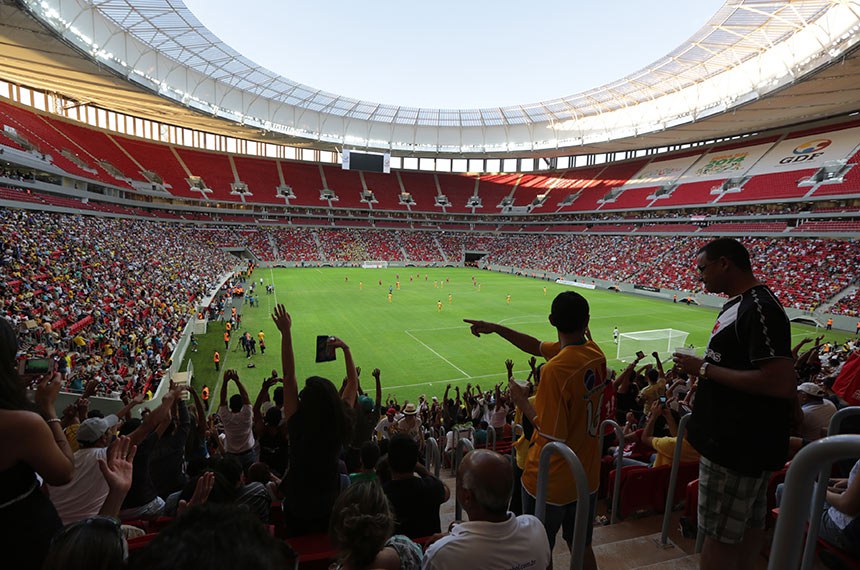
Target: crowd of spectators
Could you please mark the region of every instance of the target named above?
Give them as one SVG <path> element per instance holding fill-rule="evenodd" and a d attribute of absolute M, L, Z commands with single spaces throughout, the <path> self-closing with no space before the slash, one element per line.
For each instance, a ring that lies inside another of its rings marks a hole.
<path fill-rule="evenodd" d="M 125 391 L 133 393 L 156 386 L 189 317 L 193 315 L 196 306 L 233 265 L 228 256 L 211 247 L 199 231 L 164 223 L 62 215 L 3 209 L 0 213 L 0 289 L 0 314 L 18 327 L 26 352 L 55 359 L 61 368 L 67 370 L 66 388 L 80 391 L 92 380 L 96 381 L 98 394 L 117 395 Z"/>
<path fill-rule="evenodd" d="M 521 384 L 448 385 L 443 392 L 400 403 L 392 392 L 383 403 L 384 370 L 373 369 L 374 388 L 364 391 L 346 339 L 330 337 L 330 348 L 342 351 L 345 379 L 340 389 L 330 380 L 315 376 L 300 381 L 292 348 L 292 316 L 280 305 L 272 316 L 281 337 L 281 374 L 274 370 L 256 395 L 249 393 L 236 370 L 226 370 L 216 406 L 207 411 L 207 397 L 191 389 L 188 403 L 181 397 L 186 387 L 171 386 L 161 404 L 138 419 L 131 414 L 144 398 L 134 398 L 114 416 L 91 410 L 85 394 L 57 418 L 54 402 L 63 376 L 74 377 L 84 358 L 42 380 L 36 391 L 37 407 L 48 423 L 35 414 L 13 415 L 11 421 L 30 422 L 31 446 L 2 446 L 0 467 L 15 471 L 11 512 L 0 506 L 0 521 L 40 530 L 27 541 L 14 542 L 20 533 L 4 534 L 2 539 L 18 568 L 38 568 L 44 556 L 57 568 L 81 554 L 82 544 L 95 545 L 85 554 L 103 563 L 117 543 L 100 544 L 89 534 L 102 524 L 119 532 L 115 519 L 149 531 L 162 516 L 177 520 L 131 558 L 131 568 L 204 567 L 212 551 L 241 568 L 264 554 L 284 565 L 296 556 L 262 527 L 271 524 L 278 539 L 328 533 L 339 568 L 392 567 L 452 568 L 469 556 L 496 565 L 522 556 L 545 568 L 554 542 L 514 496 L 523 472 L 511 469 L 508 459 L 488 451 L 468 455 L 460 466 L 456 493 L 470 520 L 443 537 L 439 509 L 453 491 L 422 464 L 424 447 L 433 439 L 450 465 L 458 439 L 470 439 L 476 448 L 489 447 L 491 439 L 515 449 L 519 465 L 534 430 L 524 397 L 541 388 L 541 366 L 531 357 L 528 377 Z M 13 362 L 19 349 L 31 350 L 31 334 L 19 326 L 32 318 L 42 328 L 54 318 L 57 303 L 67 297 L 99 325 L 101 361 L 106 368 L 105 345 L 115 340 L 118 327 L 136 325 L 136 314 L 153 316 L 147 327 L 168 327 L 196 296 L 206 292 L 222 261 L 199 232 L 145 222 L 129 223 L 2 211 L 4 286 L 16 292 L 14 305 L 5 302 L 0 330 L 0 426 L 9 410 L 30 410 Z M 601 397 L 600 415 L 625 425 L 625 441 L 614 443 L 628 461 L 657 469 L 673 459 L 677 417 L 695 408 L 698 378 L 679 367 L 663 367 L 669 355 L 654 353 L 608 375 Z M 794 350 L 800 416 L 793 431 L 797 448 L 815 438 L 837 407 L 846 405 L 831 389 L 842 368 L 858 348 L 853 341 L 839 346 L 821 337 L 803 340 Z M 114 301 L 119 293 L 142 301 L 132 316 Z M 159 230 L 169 252 L 146 245 L 146 235 Z M 31 483 L 38 472 L 50 487 L 49 504 Z M 232 531 L 249 541 L 230 550 L 220 543 Z M 499 332 L 498 325 L 471 320 L 474 333 Z M 122 243 L 141 244 L 129 258 L 119 248 Z M 694 461 L 698 454 L 686 444 L 681 459 Z M 245 530 L 227 529 L 232 519 L 244 521 Z M 168 305 L 161 288 L 182 298 Z M 435 535 L 426 553 L 413 541 L 425 542 Z M 82 287 L 99 290 L 99 295 L 81 295 Z M 2 438 L 14 437 L 17 428 L 8 427 Z M 13 312 L 12 307 L 25 307 L 33 314 Z M 95 249 L 104 263 L 87 254 Z M 654 247 L 650 237 L 640 247 Z M 113 355 L 127 353 L 120 344 Z M 514 362 L 505 362 L 511 376 Z M 29 548 L 34 539 L 43 547 Z"/>

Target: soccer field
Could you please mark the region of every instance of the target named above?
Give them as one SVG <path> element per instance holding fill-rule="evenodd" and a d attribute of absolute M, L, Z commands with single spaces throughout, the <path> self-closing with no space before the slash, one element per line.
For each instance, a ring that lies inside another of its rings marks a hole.
<path fill-rule="evenodd" d="M 253 275 L 260 293 L 259 307 L 241 306 L 242 322 L 238 332 L 250 331 L 255 338 L 262 329 L 268 349 L 247 360 L 234 332 L 228 351 L 224 352 L 223 323 L 209 322 L 209 333 L 199 337 L 199 352 L 189 354 L 194 364 L 194 384 L 199 390 L 205 382 L 212 390 L 212 406 L 217 405 L 217 389 L 224 369 L 236 368 L 253 401 L 264 378 L 275 368 L 280 372 L 280 337 L 269 315 L 275 303 L 283 303 L 293 318 L 293 338 L 300 389 L 305 378 L 314 375 L 324 376 L 339 385 L 345 374 L 341 353 L 335 362 L 314 363 L 316 335 L 336 335 L 348 344 L 360 369 L 363 390 L 373 393 L 372 368 L 380 368 L 384 396 L 395 393 L 399 401 L 416 399 L 419 394 L 442 396 L 447 384 L 463 388 L 469 383 L 488 389 L 505 379 L 505 358 L 513 359 L 517 376 L 527 376 L 527 356 L 496 335 L 473 337 L 464 318 L 497 322 L 544 340 L 556 340 L 555 331 L 546 319 L 554 296 L 569 287 L 539 280 L 466 268 L 409 268 L 389 269 L 330 268 L 278 269 L 257 269 Z M 577 289 L 590 302 L 592 335 L 607 355 L 610 366 L 620 367 L 611 333 L 616 325 L 622 332 L 670 328 L 689 332 L 687 343 L 703 349 L 716 316 L 715 310 L 601 290 Z M 815 328 L 793 325 L 794 341 L 817 334 Z M 221 372 L 215 372 L 212 357 L 216 347 L 221 353 Z M 275 295 L 267 295 L 258 282 L 262 277 L 264 284 L 274 283 Z M 826 338 L 843 340 L 849 335 L 834 332 Z M 394 288 L 390 303 L 388 289 Z M 472 285 L 473 275 L 480 287 Z M 399 274 L 400 289 L 395 288 Z"/>

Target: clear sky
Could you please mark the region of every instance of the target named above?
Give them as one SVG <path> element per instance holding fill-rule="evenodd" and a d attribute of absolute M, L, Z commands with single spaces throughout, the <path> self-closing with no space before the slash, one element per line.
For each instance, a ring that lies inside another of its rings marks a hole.
<path fill-rule="evenodd" d="M 622 78 L 667 54 L 695 33 L 724 3 L 716 0 L 518 0 L 435 0 L 429 3 L 406 0 L 373 0 L 361 2 L 336 0 L 185 0 L 186 4 L 214 34 L 253 61 L 291 79 L 319 89 L 361 99 L 399 105 L 450 108 L 490 107 L 539 101 L 576 93 Z"/>

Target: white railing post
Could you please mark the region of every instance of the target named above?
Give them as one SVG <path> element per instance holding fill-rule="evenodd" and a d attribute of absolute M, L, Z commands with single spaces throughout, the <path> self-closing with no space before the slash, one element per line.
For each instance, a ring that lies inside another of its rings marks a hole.
<path fill-rule="evenodd" d="M 680 418 L 677 428 L 677 435 L 670 475 L 669 483 L 662 525 L 661 544 L 664 546 L 668 545 L 668 538 L 669 528 L 672 511 L 674 504 L 674 497 L 675 491 L 681 459 L 684 438 L 687 424 L 692 414 L 686 414 Z"/>
<path fill-rule="evenodd" d="M 545 519 L 550 460 L 553 454 L 557 453 L 561 454 L 571 470 L 575 481 L 577 493 L 577 503 L 570 566 L 571 570 L 583 570 L 584 550 L 586 546 L 586 536 L 590 511 L 590 491 L 587 475 L 580 461 L 574 452 L 566 444 L 559 442 L 550 442 L 543 447 L 540 454 L 538 472 L 535 514 L 543 523 Z"/>
<path fill-rule="evenodd" d="M 425 465 L 429 472 L 432 464 L 434 476 L 439 477 L 441 466 L 441 456 L 438 445 L 434 437 L 425 439 Z"/>
<path fill-rule="evenodd" d="M 768 570 L 783 570 L 798 567 L 803 545 L 802 535 L 811 504 L 807 492 L 813 485 L 822 465 L 839 459 L 860 456 L 860 435 L 836 435 L 817 440 L 802 448 L 794 458 L 787 472 L 785 482 L 785 493 L 782 499 L 769 561 Z"/>
<path fill-rule="evenodd" d="M 617 523 L 619 519 L 620 487 L 621 487 L 621 474 L 623 466 L 623 458 L 624 436 L 622 428 L 613 420 L 607 419 L 600 423 L 599 444 L 598 448 L 602 455 L 605 436 L 605 426 L 612 426 L 615 432 L 616 437 L 618 440 L 618 447 L 616 461 L 616 475 L 614 483 L 613 500 L 612 498 L 610 520 L 611 524 Z"/>
<path fill-rule="evenodd" d="M 463 457 L 468 452 L 474 450 L 474 446 L 470 440 L 465 438 L 459 440 L 454 452 L 454 469 L 456 476 L 459 476 L 458 470 Z M 455 493 L 455 520 L 459 521 L 462 520 L 462 507 Z M 467 448 L 464 453 L 463 448 Z"/>
<path fill-rule="evenodd" d="M 812 499 L 806 541 L 800 570 L 810 570 L 813 565 L 816 546 L 827 489 L 833 463 L 829 462 L 822 466 L 815 488 Z M 839 435 L 842 422 L 848 417 L 860 415 L 860 405 L 841 409 L 832 417 L 828 429 L 828 436 Z"/>

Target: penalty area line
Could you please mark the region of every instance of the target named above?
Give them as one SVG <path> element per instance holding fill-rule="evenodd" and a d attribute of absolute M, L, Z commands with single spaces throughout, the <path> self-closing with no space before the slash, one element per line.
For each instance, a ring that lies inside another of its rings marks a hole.
<path fill-rule="evenodd" d="M 473 377 L 460 368 L 455 365 L 450 361 L 432 348 L 420 340 L 415 336 L 407 330 L 402 331 L 409 336 L 414 340 L 423 346 L 439 358 L 463 375 L 468 379 Z"/>

